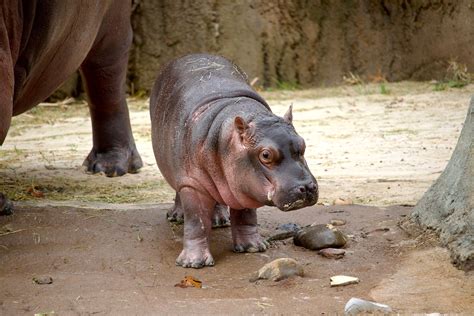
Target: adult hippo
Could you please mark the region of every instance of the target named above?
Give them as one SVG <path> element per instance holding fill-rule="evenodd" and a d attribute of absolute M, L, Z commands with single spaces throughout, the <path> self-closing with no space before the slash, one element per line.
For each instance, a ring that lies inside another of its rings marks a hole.
<path fill-rule="evenodd" d="M 131 129 L 125 96 L 124 87 L 128 58 L 128 52 L 132 38 L 132 31 L 130 22 L 131 2 L 124 0 L 0 0 L 0 146 L 4 142 L 13 115 L 17 115 L 30 109 L 46 98 L 75 71 L 80 68 L 87 90 L 93 130 L 93 147 L 84 164 L 90 172 L 103 172 L 108 176 L 122 175 L 128 172 L 136 172 L 142 165 L 141 159 L 136 149 Z M 5 197 L 0 192 L 0 213 L 9 207 Z"/>
<path fill-rule="evenodd" d="M 292 124 L 291 106 L 283 118 L 274 115 L 267 104 L 248 84 L 245 74 L 233 63 L 222 57 L 196 53 L 172 61 L 163 68 L 153 88 L 150 103 L 153 147 L 158 166 L 164 177 L 177 193 L 175 208 L 184 212 L 184 247 L 176 262 L 180 266 L 197 268 L 215 264 L 209 249 L 209 237 L 216 204 L 229 206 L 234 249 L 238 252 L 266 251 L 267 245 L 258 233 L 256 208 L 266 205 L 276 206 L 284 212 L 315 204 L 318 198 L 318 189 L 316 180 L 311 173 L 304 158 L 305 142 L 296 132 Z"/>

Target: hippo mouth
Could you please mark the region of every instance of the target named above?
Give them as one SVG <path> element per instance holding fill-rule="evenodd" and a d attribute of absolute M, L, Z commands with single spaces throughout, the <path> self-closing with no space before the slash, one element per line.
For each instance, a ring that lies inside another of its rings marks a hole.
<path fill-rule="evenodd" d="M 277 206 L 280 210 L 286 212 L 295 210 L 314 205 L 318 200 L 318 193 L 314 193 L 316 194 L 309 194 L 305 196 L 296 199 L 292 201 L 281 203 L 274 204 L 273 206 Z"/>
<path fill-rule="evenodd" d="M 301 199 L 290 203 L 285 204 L 281 207 L 279 207 L 280 210 L 285 212 L 299 209 L 310 205 L 305 199 Z"/>

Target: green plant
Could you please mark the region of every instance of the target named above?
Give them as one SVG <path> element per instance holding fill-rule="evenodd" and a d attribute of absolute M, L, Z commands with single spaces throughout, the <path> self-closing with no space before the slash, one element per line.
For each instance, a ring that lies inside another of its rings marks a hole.
<path fill-rule="evenodd" d="M 384 95 L 390 94 L 390 91 L 386 86 L 385 82 L 381 82 L 380 85 L 380 93 Z"/>
<path fill-rule="evenodd" d="M 448 88 L 461 88 L 471 83 L 473 78 L 472 74 L 468 72 L 467 65 L 459 63 L 454 60 L 449 61 L 444 80 L 436 82 L 433 89 L 435 91 L 442 91 Z"/>
<path fill-rule="evenodd" d="M 291 81 L 277 81 L 276 84 L 276 88 L 279 90 L 288 90 L 292 91 L 299 90 L 300 88 L 299 84 L 297 82 Z"/>

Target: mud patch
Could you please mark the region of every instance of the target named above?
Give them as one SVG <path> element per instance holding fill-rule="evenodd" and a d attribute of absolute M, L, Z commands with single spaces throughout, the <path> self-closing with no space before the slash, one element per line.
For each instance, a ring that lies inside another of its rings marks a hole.
<path fill-rule="evenodd" d="M 182 226 L 169 225 L 164 217 L 169 204 L 132 211 L 112 211 L 65 207 L 28 207 L 20 203 L 14 216 L 0 218 L 0 228 L 9 225 L 9 229 L 19 232 L 0 237 L 0 313 L 5 315 L 51 311 L 61 314 L 74 313 L 122 313 L 143 314 L 156 313 L 181 314 L 190 312 L 204 314 L 235 313 L 314 313 L 315 310 L 328 313 L 342 313 L 345 303 L 353 296 L 388 303 L 395 310 L 409 313 L 430 311 L 459 311 L 461 306 L 467 311 L 474 310 L 473 301 L 469 296 L 472 280 L 450 269 L 443 256 L 429 255 L 431 250 L 413 254 L 417 247 L 406 247 L 413 241 L 398 228 L 397 222 L 409 212 L 410 208 L 401 207 L 379 208 L 361 206 L 313 207 L 286 214 L 274 208 L 259 209 L 260 232 L 267 237 L 282 223 L 293 222 L 302 226 L 315 222 L 328 224 L 335 210 L 347 222 L 343 231 L 352 237 L 347 246 L 345 257 L 338 260 L 326 259 L 311 251 L 294 246 L 292 242 L 276 242 L 264 253 L 240 254 L 232 252 L 232 240 L 229 228 L 213 229 L 211 236 L 211 250 L 216 261 L 216 266 L 197 270 L 177 267 L 174 262 L 182 247 Z M 273 260 L 282 257 L 293 258 L 304 265 L 305 277 L 276 282 L 264 280 L 253 283 L 248 281 L 252 273 Z M 360 283 L 331 289 L 329 280 L 332 275 L 354 275 L 360 279 Z M 191 275 L 202 282 L 202 288 L 181 288 L 173 286 L 186 275 Z M 51 285 L 39 286 L 31 281 L 36 275 L 47 275 L 55 279 Z M 458 292 L 434 291 L 437 286 L 441 289 L 452 283 L 465 293 L 457 297 Z M 430 275 L 440 274 L 438 280 L 447 283 L 441 284 L 418 274 L 423 271 L 432 271 Z M 414 273 L 408 266 L 421 267 L 426 262 L 426 268 Z M 368 234 L 374 227 L 382 226 L 388 229 Z M 411 281 L 406 277 L 419 277 L 423 284 Z M 407 304 L 402 298 L 408 300 L 417 304 Z M 422 291 L 430 283 L 430 291 Z"/>

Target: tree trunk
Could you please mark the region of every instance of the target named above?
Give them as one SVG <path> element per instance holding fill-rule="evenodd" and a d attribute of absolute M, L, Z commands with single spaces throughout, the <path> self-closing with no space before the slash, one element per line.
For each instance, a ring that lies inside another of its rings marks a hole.
<path fill-rule="evenodd" d="M 424 227 L 436 230 L 440 236 L 441 243 L 451 251 L 451 257 L 455 265 L 464 270 L 473 270 L 474 266 L 474 145 L 474 95 L 471 100 L 466 119 L 457 144 L 450 160 L 444 171 L 416 205 L 411 215 L 411 219 Z"/>

